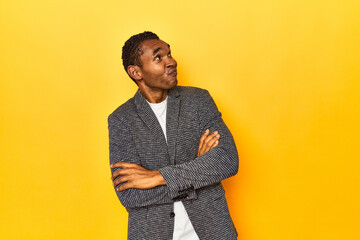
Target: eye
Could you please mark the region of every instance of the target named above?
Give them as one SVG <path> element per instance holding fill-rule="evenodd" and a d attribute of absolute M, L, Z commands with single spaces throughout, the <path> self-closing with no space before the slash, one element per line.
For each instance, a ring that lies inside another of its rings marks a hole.
<path fill-rule="evenodd" d="M 172 57 L 171 53 L 168 53 L 168 57 L 172 58 L 170 57 Z"/>
<path fill-rule="evenodd" d="M 155 56 L 154 60 L 157 61 L 161 60 L 160 56 L 158 55 L 156 56 Z"/>

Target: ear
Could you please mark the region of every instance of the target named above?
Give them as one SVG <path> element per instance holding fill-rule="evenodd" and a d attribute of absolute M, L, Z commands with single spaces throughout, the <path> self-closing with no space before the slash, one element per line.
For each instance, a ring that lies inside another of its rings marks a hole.
<path fill-rule="evenodd" d="M 141 71 L 139 67 L 139 66 L 134 65 L 130 65 L 127 67 L 127 71 L 130 76 L 134 79 L 137 80 L 137 81 L 142 79 L 142 76 Z"/>

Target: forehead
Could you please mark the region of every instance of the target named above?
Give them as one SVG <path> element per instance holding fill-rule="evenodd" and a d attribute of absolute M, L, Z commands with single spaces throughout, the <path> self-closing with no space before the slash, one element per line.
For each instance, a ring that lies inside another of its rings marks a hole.
<path fill-rule="evenodd" d="M 169 44 L 159 39 L 153 39 L 149 40 L 145 40 L 141 45 L 141 47 L 143 51 L 144 55 L 150 54 L 152 55 L 154 51 L 158 49 L 163 50 L 165 49 L 166 50 L 170 48 Z"/>

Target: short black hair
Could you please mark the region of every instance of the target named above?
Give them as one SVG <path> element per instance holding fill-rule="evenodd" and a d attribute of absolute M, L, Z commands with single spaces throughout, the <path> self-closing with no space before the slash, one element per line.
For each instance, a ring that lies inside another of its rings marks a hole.
<path fill-rule="evenodd" d="M 140 57 L 143 53 L 143 52 L 140 45 L 143 41 L 155 39 L 159 39 L 158 35 L 152 32 L 148 31 L 143 31 L 145 32 L 141 33 L 131 36 L 125 43 L 122 49 L 122 55 L 123 65 L 126 72 L 129 65 L 135 65 L 141 67 L 142 63 Z M 136 83 L 136 82 L 132 77 L 132 80 Z M 131 76 L 128 74 L 130 77 L 131 79 Z"/>

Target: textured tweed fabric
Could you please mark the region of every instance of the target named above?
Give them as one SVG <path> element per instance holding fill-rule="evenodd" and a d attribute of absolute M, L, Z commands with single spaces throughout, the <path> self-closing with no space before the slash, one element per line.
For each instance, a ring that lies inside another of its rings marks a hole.
<path fill-rule="evenodd" d="M 198 88 L 177 86 L 169 91 L 166 123 L 167 142 L 157 118 L 139 91 L 133 97 L 114 111 L 108 118 L 109 128 L 109 135 L 110 163 L 122 161 L 136 163 L 150 170 L 160 170 L 167 184 L 166 186 L 159 186 L 149 190 L 131 189 L 116 193 L 122 205 L 126 207 L 129 214 L 128 231 L 128 239 L 135 240 L 143 239 L 150 240 L 168 240 L 172 239 L 174 224 L 173 204 L 177 199 L 182 201 L 196 232 L 200 239 L 209 240 L 228 240 L 237 239 L 237 234 L 230 216 L 221 181 L 236 174 L 238 170 L 238 156 L 233 137 L 223 121 L 221 115 L 208 91 Z M 216 130 L 221 134 L 219 145 L 197 158 L 197 150 L 200 137 L 207 128 L 212 132 Z M 112 168 L 112 172 L 118 170 Z"/>

